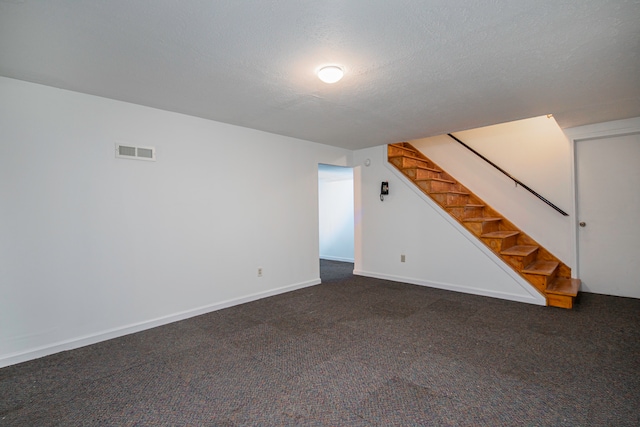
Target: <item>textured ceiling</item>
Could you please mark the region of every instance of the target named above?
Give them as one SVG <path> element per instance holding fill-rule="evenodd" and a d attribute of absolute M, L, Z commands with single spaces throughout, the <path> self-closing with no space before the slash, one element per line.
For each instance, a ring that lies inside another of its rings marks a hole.
<path fill-rule="evenodd" d="M 46 0 L 0 0 L 0 75 L 154 107 L 337 146 L 356 149 L 553 113 L 562 128 L 640 115 L 640 1 L 617 0 L 403 0 L 248 1 L 236 0 Z M 322 84 L 314 74 L 320 66 L 335 63 L 345 67 L 345 79 L 333 85 Z"/>

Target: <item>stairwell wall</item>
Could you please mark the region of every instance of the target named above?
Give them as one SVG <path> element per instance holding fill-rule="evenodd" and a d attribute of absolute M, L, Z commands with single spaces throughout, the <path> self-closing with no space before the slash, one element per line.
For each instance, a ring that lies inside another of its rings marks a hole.
<path fill-rule="evenodd" d="M 570 267 L 575 275 L 573 233 L 575 226 L 575 212 L 572 189 L 572 153 L 569 141 L 552 117 L 542 116 L 523 120 L 455 133 L 458 138 L 569 214 L 565 217 L 520 186 L 516 186 L 512 180 L 446 135 L 411 141 L 413 145 L 505 217 Z"/>
<path fill-rule="evenodd" d="M 130 333 L 254 299 L 318 283 L 318 164 L 351 165 L 351 151 L 179 114 L 0 77 L 0 367 Z M 157 147 L 156 163 L 115 158 L 115 142 Z M 257 276 L 257 267 L 263 268 L 263 277 Z"/>
<path fill-rule="evenodd" d="M 545 305 L 545 298 L 501 261 L 465 229 L 445 213 L 401 174 L 388 164 L 386 158 L 386 145 L 355 151 L 354 156 L 356 253 L 355 258 L 355 274 L 517 301 Z M 380 186 L 382 181 L 389 181 L 389 195 L 380 200 Z M 401 262 L 401 255 L 405 255 L 405 262 Z"/>

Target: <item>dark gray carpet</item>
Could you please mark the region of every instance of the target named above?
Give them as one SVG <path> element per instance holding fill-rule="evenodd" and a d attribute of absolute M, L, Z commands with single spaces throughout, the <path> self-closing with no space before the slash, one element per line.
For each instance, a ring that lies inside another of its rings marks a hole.
<path fill-rule="evenodd" d="M 574 310 L 547 308 L 373 279 L 351 276 L 352 264 L 321 261 L 323 284 L 227 309 L 84 348 L 58 354 L 0 370 L 0 426 L 83 426 L 106 425 L 129 426 L 372 426 L 466 425 L 601 426 L 640 426 L 640 300 L 583 293 Z"/>

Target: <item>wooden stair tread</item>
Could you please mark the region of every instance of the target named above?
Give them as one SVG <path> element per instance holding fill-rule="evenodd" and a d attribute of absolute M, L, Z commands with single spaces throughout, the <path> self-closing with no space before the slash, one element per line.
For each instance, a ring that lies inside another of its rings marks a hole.
<path fill-rule="evenodd" d="M 400 154 L 389 154 L 388 157 L 389 159 L 394 158 L 400 158 L 404 157 L 422 160 L 424 160 L 424 159 L 417 157 L 419 156 L 412 155 L 409 153 L 404 153 Z"/>
<path fill-rule="evenodd" d="M 417 150 L 413 147 L 407 146 L 401 143 L 397 143 L 395 144 L 388 144 L 391 146 L 395 148 L 397 148 L 411 151 L 416 152 Z"/>
<path fill-rule="evenodd" d="M 485 222 L 500 221 L 503 219 L 499 217 L 477 217 L 475 218 L 469 218 L 463 219 L 463 222 Z"/>
<path fill-rule="evenodd" d="M 417 155 L 405 154 L 399 154 L 397 155 L 391 155 L 387 157 L 391 158 L 402 157 L 411 159 L 418 160 L 425 162 L 427 162 L 429 161 Z"/>
<path fill-rule="evenodd" d="M 555 279 L 552 283 L 547 286 L 546 292 L 551 294 L 571 296 L 572 297 L 576 297 L 578 293 L 581 284 L 581 280 L 572 278 L 559 277 Z"/>
<path fill-rule="evenodd" d="M 431 172 L 442 173 L 442 171 L 441 170 L 430 167 L 424 166 L 413 166 L 411 167 L 406 168 L 407 170 L 414 169 L 418 170 L 417 169 L 429 171 Z M 423 160 L 422 158 L 421 160 Z"/>
<path fill-rule="evenodd" d="M 500 253 L 504 255 L 521 256 L 527 256 L 538 250 L 539 248 L 538 246 L 522 245 L 517 245 L 509 248 L 500 252 Z"/>
<path fill-rule="evenodd" d="M 540 261 L 536 261 L 529 265 L 524 269 L 523 268 L 522 273 L 531 274 L 543 275 L 548 276 L 552 274 L 558 267 L 560 263 L 553 261 L 546 261 L 542 260 Z"/>
<path fill-rule="evenodd" d="M 496 231 L 494 232 L 485 233 L 479 237 L 486 238 L 506 238 L 520 234 L 520 232 L 518 231 Z"/>
<path fill-rule="evenodd" d="M 446 191 L 435 191 L 430 193 L 433 194 L 445 194 L 464 195 L 470 195 L 470 193 L 466 192 L 457 191 L 453 190 L 448 190 Z"/>
<path fill-rule="evenodd" d="M 434 181 L 447 183 L 452 184 L 456 184 L 456 182 L 455 181 L 447 180 L 440 178 L 417 178 L 413 180 L 416 181 Z"/>
<path fill-rule="evenodd" d="M 486 206 L 487 205 L 479 204 L 465 204 L 455 205 L 454 204 L 446 206 L 449 208 L 482 208 Z"/>

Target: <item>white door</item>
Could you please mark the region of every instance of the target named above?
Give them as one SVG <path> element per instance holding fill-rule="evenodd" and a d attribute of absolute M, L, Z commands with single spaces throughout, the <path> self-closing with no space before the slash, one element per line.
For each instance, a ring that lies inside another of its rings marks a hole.
<path fill-rule="evenodd" d="M 577 210 L 578 232 L 578 276 L 582 281 L 582 290 L 595 293 L 640 298 L 640 133 L 575 141 L 576 164 Z"/>

